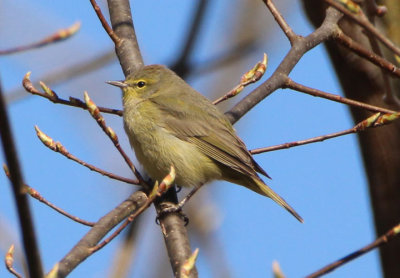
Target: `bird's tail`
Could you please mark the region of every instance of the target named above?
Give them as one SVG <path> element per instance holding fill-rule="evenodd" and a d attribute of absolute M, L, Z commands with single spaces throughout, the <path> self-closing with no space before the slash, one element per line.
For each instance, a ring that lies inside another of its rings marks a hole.
<path fill-rule="evenodd" d="M 258 177 L 254 177 L 253 180 L 256 184 L 256 188 L 252 189 L 262 195 L 266 196 L 270 198 L 284 208 L 290 213 L 299 221 L 302 223 L 304 222 L 302 218 L 287 202 L 270 188 L 260 179 Z"/>

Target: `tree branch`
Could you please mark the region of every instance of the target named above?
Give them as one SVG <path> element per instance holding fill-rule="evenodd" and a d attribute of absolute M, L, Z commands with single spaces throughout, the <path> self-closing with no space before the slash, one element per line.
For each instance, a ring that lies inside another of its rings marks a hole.
<path fill-rule="evenodd" d="M 53 277 L 59 277 L 57 278 L 65 277 L 75 268 L 89 256 L 92 254 L 91 249 L 93 247 L 113 228 L 125 219 L 129 215 L 133 213 L 143 206 L 147 199 L 146 194 L 141 191 L 136 191 L 117 207 L 100 219 L 89 231 L 71 250 L 61 261 L 54 266 L 50 273 L 56 275 Z"/>
<path fill-rule="evenodd" d="M 373 112 L 390 113 L 396 113 L 396 111 L 376 106 L 343 97 L 333 94 L 328 93 L 317 89 L 311 88 L 295 82 L 288 77 L 287 80 L 283 88 L 288 88 L 314 96 L 324 98 L 333 101 L 349 105 L 350 106 L 356 107 Z"/>
<path fill-rule="evenodd" d="M 71 26 L 57 31 L 53 34 L 38 41 L 33 43 L 4 50 L 0 50 L 0 55 L 8 55 L 20 52 L 31 50 L 33 49 L 42 47 L 62 41 L 69 38 L 78 32 L 80 28 L 80 22 L 77 22 L 72 25 Z"/>
<path fill-rule="evenodd" d="M 316 278 L 331 272 L 337 268 L 371 251 L 376 248 L 388 243 L 388 242 L 392 240 L 399 235 L 400 231 L 400 224 L 398 224 L 382 236 L 378 238 L 373 242 L 358 250 L 332 263 L 311 274 L 306 277 L 309 278 Z"/>
<path fill-rule="evenodd" d="M 292 46 L 299 37 L 298 35 L 294 33 L 293 29 L 289 26 L 279 11 L 276 7 L 272 0 L 263 0 L 263 1 L 268 8 L 275 19 L 284 33 L 287 37 L 291 44 Z"/>
<path fill-rule="evenodd" d="M 229 120 L 233 123 L 240 119 L 245 114 L 257 104 L 277 89 L 284 86 L 286 78 L 305 53 L 317 45 L 333 37 L 337 30 L 337 23 L 341 17 L 341 14 L 333 8 L 327 8 L 326 17 L 321 26 L 305 38 L 300 38 L 294 42 L 293 46 L 270 78 L 258 87 L 226 113 Z"/>
<path fill-rule="evenodd" d="M 108 0 L 108 5 L 110 14 L 110 18 L 112 25 L 114 31 L 121 40 L 120 43 L 115 45 L 116 53 L 120 62 L 123 71 L 125 76 L 127 76 L 135 71 L 139 68 L 143 66 L 143 59 L 140 52 L 138 43 L 136 38 L 129 1 L 125 0 Z"/>
<path fill-rule="evenodd" d="M 4 101 L 0 83 L 0 133 L 4 152 L 9 169 L 13 192 L 13 194 L 18 212 L 19 222 L 21 229 L 21 235 L 25 252 L 27 259 L 29 273 L 31 278 L 41 278 L 43 275 L 42 265 L 38 246 L 36 240 L 37 240 L 30 209 L 26 194 L 21 170 L 17 155 L 16 149 Z"/>
<path fill-rule="evenodd" d="M 376 234 L 383 234 L 397 223 L 400 218 L 400 173 L 397 166 L 400 162 L 400 121 L 379 129 L 379 132 L 368 131 L 358 134 L 359 141 L 369 185 L 370 198 L 374 216 Z M 355 100 L 392 110 L 398 110 L 398 106 L 387 102 L 383 97 L 386 89 L 383 82 L 380 68 L 373 65 L 368 61 L 345 48 L 336 41 L 331 40 L 325 45 L 346 97 Z M 400 277 L 400 265 L 398 261 L 400 254 L 400 240 L 394 240 L 390 244 L 383 246 L 379 250 L 383 273 L 384 277 Z M 370 44 L 362 28 L 347 17 L 343 17 L 339 24 L 339 28 L 349 37 L 366 49 L 371 49 Z M 326 8 L 325 1 L 313 0 L 302 1 L 306 11 L 314 26 L 320 26 Z M 354 122 L 358 122 L 368 116 L 370 112 L 366 110 L 350 107 Z M 392 20 L 394 25 L 398 22 L 398 17 L 387 19 Z M 399 92 L 398 87 L 394 86 L 394 92 Z M 390 33 L 387 25 L 386 32 Z M 398 3 L 393 0 L 393 4 Z"/>

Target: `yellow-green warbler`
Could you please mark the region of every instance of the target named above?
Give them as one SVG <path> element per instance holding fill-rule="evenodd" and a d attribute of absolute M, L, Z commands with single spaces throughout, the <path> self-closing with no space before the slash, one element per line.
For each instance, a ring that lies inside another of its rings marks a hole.
<path fill-rule="evenodd" d="M 124 81 L 113 81 L 107 82 L 123 89 L 124 123 L 125 129 L 138 160 L 152 179 L 160 181 L 169 173 L 172 164 L 176 170 L 176 183 L 181 186 L 196 187 L 213 180 L 224 180 L 241 185 L 270 198 L 286 209 L 301 222 L 304 222 L 297 212 L 293 209 L 277 194 L 262 181 L 256 171 L 268 177 L 267 173 L 256 163 L 224 114 L 205 97 L 196 91 L 172 71 L 163 66 L 157 65 L 150 65 L 142 68 L 129 77 Z"/>

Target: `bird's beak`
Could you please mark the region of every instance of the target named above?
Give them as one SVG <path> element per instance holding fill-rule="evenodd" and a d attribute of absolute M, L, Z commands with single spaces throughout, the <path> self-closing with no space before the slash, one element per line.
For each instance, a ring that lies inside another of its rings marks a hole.
<path fill-rule="evenodd" d="M 128 86 L 128 84 L 127 84 L 123 81 L 106 81 L 106 83 L 107 83 L 114 86 L 121 88 L 124 88 Z"/>

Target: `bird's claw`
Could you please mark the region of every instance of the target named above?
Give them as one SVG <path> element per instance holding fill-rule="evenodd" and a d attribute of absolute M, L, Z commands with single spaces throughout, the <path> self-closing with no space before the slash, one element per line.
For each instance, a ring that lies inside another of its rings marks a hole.
<path fill-rule="evenodd" d="M 184 214 L 182 210 L 182 206 L 179 205 L 181 204 L 176 204 L 169 202 L 164 202 L 160 204 L 160 208 L 158 212 L 158 216 L 156 218 L 156 223 L 159 224 L 160 224 L 160 218 L 164 217 L 167 214 L 171 213 L 175 213 L 179 215 L 185 223 L 185 226 L 187 226 L 189 222 L 189 218 Z"/>

